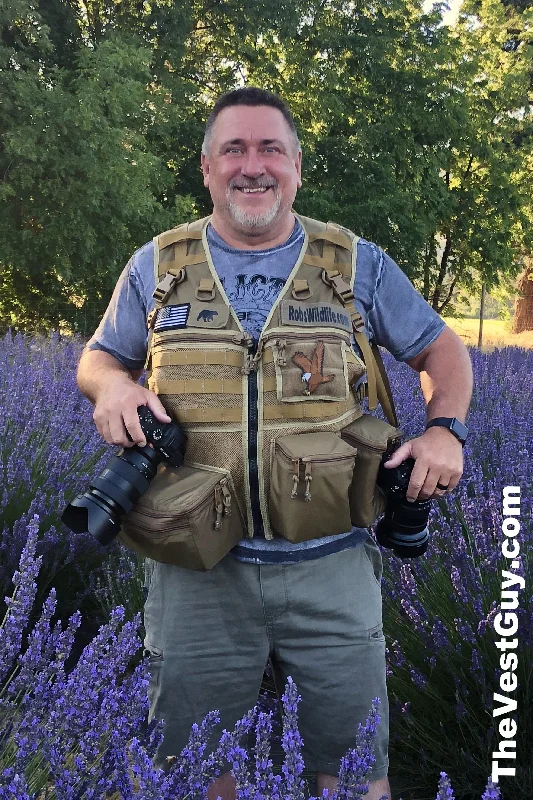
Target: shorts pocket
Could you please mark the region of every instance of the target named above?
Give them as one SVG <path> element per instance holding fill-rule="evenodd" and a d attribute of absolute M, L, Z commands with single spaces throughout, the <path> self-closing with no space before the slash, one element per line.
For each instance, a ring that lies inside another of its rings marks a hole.
<path fill-rule="evenodd" d="M 357 457 L 353 473 L 353 478 L 349 492 L 351 517 L 352 524 L 361 527 L 369 527 L 385 509 L 385 498 L 382 491 L 377 485 L 378 470 L 384 454 L 393 442 L 401 439 L 402 434 L 400 430 L 377 418 L 370 415 L 363 415 L 341 431 L 342 439 L 357 449 Z"/>
<path fill-rule="evenodd" d="M 273 444 L 272 466 L 269 503 L 269 517 L 274 532 L 295 543 L 330 535 L 345 533 L 351 529 L 349 500 L 348 496 L 351 483 L 356 455 L 356 450 L 334 433 L 311 433 L 279 437 Z"/>
<path fill-rule="evenodd" d="M 383 572 L 382 557 L 378 546 L 369 535 L 369 539 L 362 544 L 363 552 L 365 557 L 371 566 L 374 580 L 381 589 L 381 581 Z"/>
<path fill-rule="evenodd" d="M 148 489 L 131 511 L 122 519 L 122 527 L 119 537 L 124 544 L 154 560 L 196 570 L 208 570 L 220 561 L 244 535 L 240 513 L 236 503 L 231 478 L 226 471 L 200 466 L 185 466 L 174 468 L 163 465 L 159 470 Z"/>

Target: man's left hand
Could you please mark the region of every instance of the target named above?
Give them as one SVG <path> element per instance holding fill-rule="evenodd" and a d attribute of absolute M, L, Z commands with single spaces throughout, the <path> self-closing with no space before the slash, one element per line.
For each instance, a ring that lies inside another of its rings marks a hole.
<path fill-rule="evenodd" d="M 463 470 L 463 458 L 462 445 L 448 429 L 440 427 L 433 427 L 420 436 L 405 443 L 395 451 L 390 460 L 385 463 L 385 468 L 394 468 L 411 456 L 415 461 L 406 495 L 408 501 L 432 499 L 441 498 L 445 493 L 454 489 L 461 477 Z"/>

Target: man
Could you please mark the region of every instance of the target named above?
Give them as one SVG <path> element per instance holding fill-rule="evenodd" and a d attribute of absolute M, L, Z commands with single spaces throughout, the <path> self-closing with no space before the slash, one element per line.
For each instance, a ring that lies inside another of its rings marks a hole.
<path fill-rule="evenodd" d="M 381 717 L 368 798 L 375 800 L 389 794 L 387 749 L 388 731 L 385 674 L 385 645 L 381 624 L 381 554 L 366 530 L 355 529 L 294 544 L 279 535 L 267 540 L 257 528 L 257 512 L 252 519 L 253 538 L 244 537 L 232 551 L 206 573 L 148 560 L 149 594 L 145 611 L 146 645 L 154 658 L 151 686 L 152 715 L 165 720 L 165 739 L 159 758 L 180 752 L 191 726 L 213 708 L 221 709 L 222 724 L 228 728 L 254 704 L 266 659 L 270 655 L 279 684 L 290 674 L 301 692 L 300 721 L 306 766 L 316 771 L 318 790 L 335 788 L 341 755 L 354 744 L 357 723 L 363 721 L 376 694 L 381 698 Z M 220 97 L 208 120 L 201 159 L 204 181 L 213 199 L 213 214 L 203 233 L 218 278 L 202 286 L 227 296 L 244 329 L 257 342 L 273 306 L 286 291 L 307 238 L 291 207 L 301 182 L 301 151 L 292 116 L 280 97 L 249 86 Z M 408 499 L 439 497 L 456 486 L 462 472 L 462 446 L 446 420 L 466 418 L 472 384 L 470 361 L 464 345 L 429 307 L 390 258 L 369 242 L 352 240 L 358 261 L 353 294 L 370 337 L 420 373 L 429 419 L 445 419 L 400 447 L 389 463 L 394 467 L 410 456 L 416 459 L 408 490 Z M 146 320 L 154 305 L 154 246 L 151 242 L 136 252 L 120 278 L 106 315 L 79 362 L 79 388 L 95 405 L 94 420 L 105 441 L 125 447 L 145 444 L 136 409 L 146 404 L 160 421 L 171 420 L 156 394 L 136 383 L 144 363 L 148 334 Z M 208 798 L 233 798 L 234 780 L 226 773 L 210 787 Z M 184 322 L 191 309 L 175 305 L 185 315 L 177 324 L 179 334 L 195 323 Z M 308 375 L 302 366 L 303 395 L 312 395 Z M 306 290 L 306 281 L 293 282 L 293 297 Z M 334 379 L 324 367 L 318 379 L 328 386 Z"/>

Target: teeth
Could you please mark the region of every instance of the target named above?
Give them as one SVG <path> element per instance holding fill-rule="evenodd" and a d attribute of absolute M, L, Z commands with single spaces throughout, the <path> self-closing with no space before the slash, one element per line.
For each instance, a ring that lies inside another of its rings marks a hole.
<path fill-rule="evenodd" d="M 246 193 L 265 193 L 268 187 L 254 188 L 239 187 L 241 191 L 245 192 Z"/>

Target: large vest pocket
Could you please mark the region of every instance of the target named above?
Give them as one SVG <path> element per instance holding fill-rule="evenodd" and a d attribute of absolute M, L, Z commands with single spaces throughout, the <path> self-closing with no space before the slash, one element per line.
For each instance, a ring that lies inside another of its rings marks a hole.
<path fill-rule="evenodd" d="M 121 531 L 119 537 L 123 543 L 140 553 L 157 561 L 197 570 L 206 570 L 211 568 L 226 555 L 233 546 L 245 535 L 229 472 L 202 466 L 185 466 L 174 468 L 163 465 L 147 490 L 130 513 L 123 518 Z"/>
<path fill-rule="evenodd" d="M 348 497 L 357 450 L 345 443 L 334 433 L 322 432 L 283 436 L 273 441 L 272 466 L 269 502 L 270 523 L 274 532 L 295 543 L 330 535 L 345 533 L 351 529 L 349 501 Z"/>
<path fill-rule="evenodd" d="M 402 435 L 401 431 L 378 418 L 365 414 L 340 431 L 344 441 L 357 449 L 357 457 L 349 494 L 350 501 L 351 519 L 354 526 L 369 527 L 385 509 L 386 501 L 383 493 L 377 484 L 377 479 L 379 467 L 384 454 L 392 441 L 400 440 Z"/>

